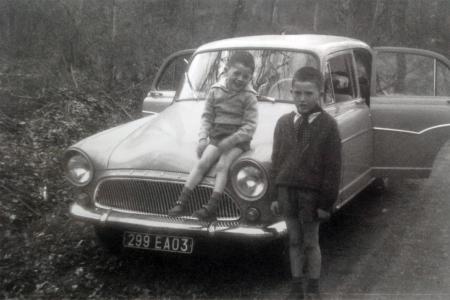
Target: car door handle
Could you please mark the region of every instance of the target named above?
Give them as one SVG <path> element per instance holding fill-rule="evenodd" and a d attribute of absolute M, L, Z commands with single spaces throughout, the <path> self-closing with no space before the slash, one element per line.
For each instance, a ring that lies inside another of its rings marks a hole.
<path fill-rule="evenodd" d="M 450 104 L 450 100 L 446 100 L 446 102 L 449 106 Z"/>
<path fill-rule="evenodd" d="M 163 93 L 155 91 L 151 91 L 150 94 L 151 97 L 159 97 L 163 96 Z"/>

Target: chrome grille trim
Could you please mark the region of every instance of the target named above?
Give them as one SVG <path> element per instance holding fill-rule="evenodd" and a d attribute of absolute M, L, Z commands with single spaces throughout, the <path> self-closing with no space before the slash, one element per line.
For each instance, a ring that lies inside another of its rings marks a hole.
<path fill-rule="evenodd" d="M 134 178 L 108 178 L 99 182 L 94 193 L 94 201 L 96 206 L 101 208 L 130 213 L 159 216 L 168 218 L 167 213 L 169 209 L 173 207 L 183 187 L 184 182 L 178 181 L 162 181 L 154 179 Z M 227 192 L 224 193 L 218 207 L 217 218 L 218 221 L 234 221 L 240 219 L 240 209 Z M 192 212 L 200 208 L 207 203 L 212 191 L 212 186 L 204 185 L 200 184 L 194 191 L 191 199 L 188 204 L 188 215 L 179 218 L 184 219 L 192 219 L 190 216 Z"/>

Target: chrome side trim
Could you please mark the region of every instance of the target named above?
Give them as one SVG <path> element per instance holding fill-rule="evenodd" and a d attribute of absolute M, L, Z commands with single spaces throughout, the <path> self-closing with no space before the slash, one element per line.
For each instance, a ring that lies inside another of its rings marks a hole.
<path fill-rule="evenodd" d="M 427 132 L 432 130 L 441 128 L 450 127 L 450 125 L 448 122 L 447 124 L 443 124 L 430 127 L 427 128 L 420 131 L 414 131 L 398 129 L 381 127 L 373 127 L 373 130 L 386 131 L 396 132 L 399 133 L 412 134 L 419 135 Z"/>
<path fill-rule="evenodd" d="M 433 60 L 433 86 L 434 96 L 437 96 L 437 60 L 435 57 Z"/>
<path fill-rule="evenodd" d="M 157 115 L 158 113 L 151 111 L 143 110 L 140 112 L 146 116 L 153 115 Z"/>
<path fill-rule="evenodd" d="M 370 131 L 369 129 L 365 129 L 361 130 L 350 136 L 346 138 L 341 141 L 342 144 L 347 142 L 351 140 L 352 139 L 353 139 Z"/>

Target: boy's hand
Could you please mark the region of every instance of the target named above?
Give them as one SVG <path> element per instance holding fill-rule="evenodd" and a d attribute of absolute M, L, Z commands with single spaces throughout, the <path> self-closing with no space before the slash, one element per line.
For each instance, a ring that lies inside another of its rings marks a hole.
<path fill-rule="evenodd" d="M 217 146 L 221 152 L 225 152 L 231 149 L 232 147 L 233 149 L 233 145 L 230 143 L 229 139 L 226 138 L 224 139 L 220 142 L 219 143 Z"/>
<path fill-rule="evenodd" d="M 328 212 L 319 208 L 318 210 L 317 208 L 317 217 L 319 221 L 326 221 L 330 218 L 331 214 Z"/>
<path fill-rule="evenodd" d="M 208 144 L 207 140 L 205 139 L 201 139 L 198 144 L 197 147 L 197 155 L 199 159 L 202 155 Z"/>
<path fill-rule="evenodd" d="M 271 203 L 271 207 L 270 208 L 273 214 L 275 215 L 279 215 L 280 213 L 279 205 L 278 201 L 274 201 Z"/>

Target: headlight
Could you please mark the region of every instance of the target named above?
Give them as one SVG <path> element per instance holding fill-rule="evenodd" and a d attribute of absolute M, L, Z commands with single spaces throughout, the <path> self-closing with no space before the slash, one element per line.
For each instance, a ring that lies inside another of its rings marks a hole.
<path fill-rule="evenodd" d="M 264 195 L 267 190 L 268 186 L 268 181 L 266 173 L 264 169 L 260 166 L 256 162 L 248 160 L 242 160 L 244 161 L 239 161 L 234 165 L 231 173 L 232 179 L 232 185 L 235 190 L 240 197 L 246 200 L 250 201 L 254 201 L 260 199 Z"/>
<path fill-rule="evenodd" d="M 74 151 L 70 151 L 66 153 L 65 166 L 66 176 L 71 183 L 78 186 L 84 186 L 88 184 L 92 180 L 93 176 L 93 169 L 92 165 L 86 156 L 80 152 Z"/>

